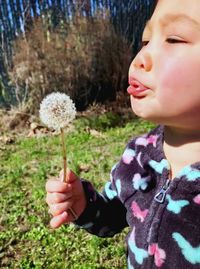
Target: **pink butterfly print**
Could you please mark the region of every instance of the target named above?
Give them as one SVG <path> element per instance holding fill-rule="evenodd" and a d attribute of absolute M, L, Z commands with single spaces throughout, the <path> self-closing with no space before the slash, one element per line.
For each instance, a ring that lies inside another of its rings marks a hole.
<path fill-rule="evenodd" d="M 140 222 L 143 222 L 145 218 L 148 213 L 148 210 L 146 209 L 142 211 L 137 203 L 138 202 L 133 201 L 131 207 L 133 215 L 138 219 L 142 221 Z"/>
<path fill-rule="evenodd" d="M 148 251 L 150 255 L 154 255 L 154 261 L 156 265 L 156 266 L 160 268 L 163 264 L 166 258 L 166 254 L 164 250 L 160 248 L 159 248 L 157 243 L 154 243 L 150 245 Z"/>
<path fill-rule="evenodd" d="M 198 196 L 195 196 L 193 200 L 195 203 L 200 205 L 200 194 L 196 195 Z"/>
<path fill-rule="evenodd" d="M 151 135 L 148 137 L 140 137 L 136 139 L 136 145 L 141 145 L 146 147 L 148 144 L 152 144 L 155 148 L 156 146 L 156 145 L 158 137 L 157 135 Z"/>

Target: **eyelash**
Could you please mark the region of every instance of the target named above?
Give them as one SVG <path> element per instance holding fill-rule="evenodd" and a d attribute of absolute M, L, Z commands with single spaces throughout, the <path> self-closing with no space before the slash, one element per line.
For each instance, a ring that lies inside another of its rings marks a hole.
<path fill-rule="evenodd" d="M 167 43 L 171 44 L 186 43 L 188 43 L 186 41 L 178 39 L 172 38 L 167 38 L 166 41 Z M 142 47 L 147 46 L 149 42 L 150 41 L 142 41 Z"/>
<path fill-rule="evenodd" d="M 174 38 L 167 38 L 166 41 L 171 44 L 178 43 L 188 43 L 186 41 Z"/>
<path fill-rule="evenodd" d="M 141 47 L 143 47 L 147 45 L 148 45 L 149 41 L 142 41 L 141 43 Z"/>

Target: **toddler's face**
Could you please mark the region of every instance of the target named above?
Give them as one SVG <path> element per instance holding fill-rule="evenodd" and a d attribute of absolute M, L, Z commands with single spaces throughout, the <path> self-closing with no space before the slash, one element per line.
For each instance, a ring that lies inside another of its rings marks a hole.
<path fill-rule="evenodd" d="M 140 117 L 170 126 L 200 130 L 200 12 L 200 0 L 159 0 L 159 1 L 152 17 L 145 28 L 143 35 L 143 47 L 132 62 L 129 72 L 129 82 L 131 85 L 128 90 L 131 95 L 131 104 L 134 112 Z"/>

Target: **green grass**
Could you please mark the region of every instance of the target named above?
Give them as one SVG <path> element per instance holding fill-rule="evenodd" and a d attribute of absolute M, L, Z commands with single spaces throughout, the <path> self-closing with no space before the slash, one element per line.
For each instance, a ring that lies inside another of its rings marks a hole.
<path fill-rule="evenodd" d="M 20 137 L 16 139 L 14 144 L 6 145 L 4 151 L 0 151 L 1 164 L 0 169 L 0 262 L 0 268 L 50 268 L 95 269 L 99 268 L 104 269 L 110 269 L 114 268 L 121 269 L 126 268 L 125 245 L 125 236 L 127 231 L 108 239 L 103 239 L 89 234 L 82 230 L 77 229 L 74 225 L 66 225 L 56 230 L 49 229 L 49 220 L 48 210 L 45 200 L 45 183 L 48 177 L 56 176 L 62 167 L 62 163 L 60 141 L 60 137 L 50 136 L 52 137 L 30 138 L 24 138 Z M 136 119 L 131 122 L 124 123 L 122 127 L 118 126 L 119 120 L 113 116 L 110 115 L 93 119 L 79 119 L 74 122 L 75 126 L 75 130 L 66 134 L 66 138 L 69 167 L 82 177 L 90 180 L 100 191 L 109 177 L 111 167 L 118 161 L 128 140 L 135 135 L 149 131 L 152 126 L 152 124 Z M 99 131 L 94 134 L 88 131 L 90 127 Z M 89 171 L 85 171 L 81 168 L 89 164 Z"/>

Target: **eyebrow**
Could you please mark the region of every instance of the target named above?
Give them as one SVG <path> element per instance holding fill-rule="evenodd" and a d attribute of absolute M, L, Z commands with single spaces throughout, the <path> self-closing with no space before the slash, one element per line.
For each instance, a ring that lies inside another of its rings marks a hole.
<path fill-rule="evenodd" d="M 185 14 L 166 14 L 164 17 L 159 20 L 159 26 L 160 24 L 161 28 L 165 28 L 170 24 L 177 22 L 186 22 L 190 24 L 191 24 L 200 31 L 200 23 L 195 20 L 191 17 Z M 146 24 L 145 29 L 147 28 L 151 31 L 153 27 L 154 22 L 150 20 L 148 20 Z"/>

